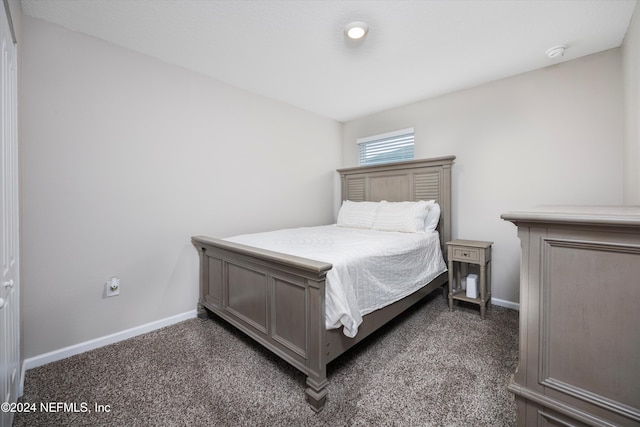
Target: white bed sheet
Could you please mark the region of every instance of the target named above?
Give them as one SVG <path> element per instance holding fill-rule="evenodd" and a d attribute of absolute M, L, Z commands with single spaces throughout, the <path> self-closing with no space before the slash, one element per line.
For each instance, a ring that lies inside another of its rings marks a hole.
<path fill-rule="evenodd" d="M 224 240 L 330 263 L 334 266 L 328 271 L 325 298 L 326 329 L 343 328 L 343 333 L 350 338 L 355 336 L 364 315 L 401 299 L 417 290 L 447 270 L 441 251 L 438 232 L 416 233 L 405 233 L 340 227 L 334 225 L 296 228 L 230 237 Z"/>

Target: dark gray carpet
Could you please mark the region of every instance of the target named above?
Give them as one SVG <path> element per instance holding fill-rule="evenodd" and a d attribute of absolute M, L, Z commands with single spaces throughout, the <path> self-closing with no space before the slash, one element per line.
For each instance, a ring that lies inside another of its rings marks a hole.
<path fill-rule="evenodd" d="M 369 426 L 512 426 L 516 424 L 516 407 L 513 396 L 506 390 L 510 375 L 516 370 L 518 347 L 518 312 L 494 305 L 483 322 L 476 307 L 459 307 L 450 313 L 438 291 L 328 366 L 328 399 L 324 410 L 316 415 L 305 402 L 305 376 L 220 320 L 193 319 L 118 343 L 30 370 L 26 374 L 24 395 L 19 402 L 37 404 L 37 412 L 17 414 L 13 426 L 56 426 L 60 425 L 123 426 Z M 43 412 L 39 406 L 43 403 L 62 402 L 61 412 Z M 95 413 L 95 404 L 109 405 L 110 412 Z M 68 411 L 74 403 L 78 412 Z"/>

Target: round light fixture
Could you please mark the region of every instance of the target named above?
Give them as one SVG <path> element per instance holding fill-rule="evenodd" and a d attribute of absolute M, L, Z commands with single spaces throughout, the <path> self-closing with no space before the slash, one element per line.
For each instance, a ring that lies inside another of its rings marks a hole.
<path fill-rule="evenodd" d="M 555 58 L 564 56 L 565 51 L 567 47 L 563 45 L 559 45 L 551 48 L 546 51 L 547 56 L 551 59 L 555 59 Z"/>
<path fill-rule="evenodd" d="M 367 24 L 363 22 L 356 21 L 349 24 L 345 27 L 345 34 L 351 39 L 355 40 L 362 39 L 367 33 L 369 28 Z"/>

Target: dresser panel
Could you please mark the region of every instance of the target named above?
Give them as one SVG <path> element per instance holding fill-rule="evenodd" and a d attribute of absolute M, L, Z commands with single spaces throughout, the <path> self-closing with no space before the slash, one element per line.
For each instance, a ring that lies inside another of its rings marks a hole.
<path fill-rule="evenodd" d="M 613 411 L 640 414 L 640 371 L 637 358 L 640 353 L 640 336 L 638 330 L 640 323 L 640 311 L 637 306 L 640 299 L 640 286 L 629 286 L 631 278 L 640 278 L 640 247 L 609 242 L 562 240 L 544 239 L 543 249 L 539 354 L 540 365 L 539 380 L 543 385 Z"/>

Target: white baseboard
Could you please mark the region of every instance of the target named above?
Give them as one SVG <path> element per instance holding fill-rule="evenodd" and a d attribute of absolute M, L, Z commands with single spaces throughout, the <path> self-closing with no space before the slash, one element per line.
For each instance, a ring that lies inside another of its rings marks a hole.
<path fill-rule="evenodd" d="M 516 310 L 520 311 L 519 310 L 519 303 L 517 303 L 510 301 L 493 298 L 491 298 L 491 303 L 494 305 L 500 306 Z"/>
<path fill-rule="evenodd" d="M 156 321 L 112 334 L 74 345 L 23 360 L 22 375 L 20 389 L 23 389 L 25 371 L 49 363 L 60 360 L 88 351 L 124 340 L 189 319 L 197 317 L 197 310 L 187 312 Z"/>

